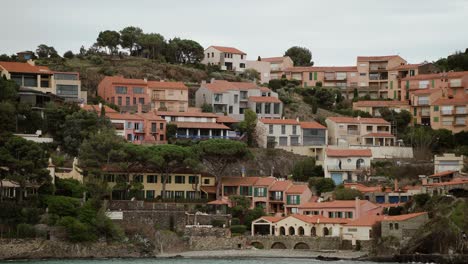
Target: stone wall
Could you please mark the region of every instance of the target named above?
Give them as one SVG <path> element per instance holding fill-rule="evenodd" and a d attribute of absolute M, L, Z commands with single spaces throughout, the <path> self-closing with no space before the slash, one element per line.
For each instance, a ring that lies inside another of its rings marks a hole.
<path fill-rule="evenodd" d="M 149 211 L 132 210 L 128 211 L 123 211 L 123 220 L 114 220 L 114 222 L 118 224 L 125 230 L 130 230 L 134 229 L 139 226 L 149 226 L 157 229 L 166 230 L 170 230 L 178 232 L 184 231 L 186 218 L 184 211 Z"/>
<path fill-rule="evenodd" d="M 229 229 L 225 228 L 219 228 L 203 226 L 186 226 L 184 232 L 184 236 L 189 237 L 206 237 L 211 236 L 223 238 L 224 237 L 231 237 L 231 233 Z"/>
<path fill-rule="evenodd" d="M 281 248 L 290 249 L 294 249 L 301 248 L 299 249 L 320 250 L 334 250 L 342 248 L 340 237 L 312 237 L 290 236 L 248 236 L 247 239 L 247 245 L 261 245 L 262 248 L 267 249 L 277 249 Z M 308 246 L 303 249 L 304 244 Z"/>
<path fill-rule="evenodd" d="M 189 250 L 195 251 L 206 250 L 223 250 L 238 249 L 242 249 L 246 247 L 247 243 L 246 244 L 247 239 L 241 236 L 228 238 L 223 238 L 212 236 L 206 237 L 189 237 Z"/>
<path fill-rule="evenodd" d="M 427 213 L 413 218 L 403 221 L 382 221 L 381 223 L 382 237 L 393 236 L 401 240 L 409 239 L 416 233 L 418 229 L 428 221 L 428 217 Z M 394 227 L 390 230 L 390 224 Z M 398 224 L 398 228 L 394 228 L 396 224 Z"/>
<path fill-rule="evenodd" d="M 225 224 L 225 226 L 229 226 L 231 218 L 231 215 L 213 214 L 189 214 L 188 212 L 187 217 L 187 225 L 212 225 L 212 221 L 214 220 L 219 221 L 223 221 Z"/>

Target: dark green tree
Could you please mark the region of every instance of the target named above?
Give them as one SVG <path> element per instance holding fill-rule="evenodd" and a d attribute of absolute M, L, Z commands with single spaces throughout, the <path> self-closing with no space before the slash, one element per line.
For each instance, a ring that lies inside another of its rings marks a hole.
<path fill-rule="evenodd" d="M 353 200 L 357 197 L 361 199 L 363 198 L 363 195 L 359 190 L 353 189 L 344 188 L 343 186 L 339 186 L 334 192 L 335 199 L 338 200 Z"/>
<path fill-rule="evenodd" d="M 67 51 L 66 51 L 63 56 L 65 58 L 70 59 L 74 58 L 75 55 L 74 54 L 71 50 Z"/>
<path fill-rule="evenodd" d="M 250 109 L 246 109 L 244 113 L 244 120 L 239 123 L 239 128 L 241 132 L 246 133 L 247 137 L 247 143 L 249 147 L 253 147 L 255 146 L 257 142 L 256 133 L 255 134 L 256 129 L 257 117 L 256 113 Z"/>
<path fill-rule="evenodd" d="M 129 49 L 130 55 L 134 55 L 134 51 L 139 49 L 137 42 L 143 33 L 142 29 L 138 27 L 137 27 L 130 26 L 126 27 L 120 31 L 121 43 L 122 48 Z"/>
<path fill-rule="evenodd" d="M 16 82 L 12 80 L 8 80 L 4 77 L 0 77 L 0 102 L 5 101 L 11 101 L 13 102 L 17 100 L 18 96 L 19 87 L 16 83 Z"/>
<path fill-rule="evenodd" d="M 46 44 L 42 44 L 38 46 L 36 50 L 36 53 L 39 58 L 55 58 L 60 57 L 54 47 L 45 45 Z"/>
<path fill-rule="evenodd" d="M 309 157 L 304 159 L 297 162 L 296 163 L 293 168 L 292 175 L 293 179 L 296 181 L 306 182 L 312 177 L 323 177 L 323 170 L 321 166 L 316 166 L 316 162 L 314 158 L 313 157 Z"/>
<path fill-rule="evenodd" d="M 166 46 L 165 38 L 161 35 L 156 33 L 150 33 L 148 34 L 142 34 L 138 39 L 137 43 L 143 50 L 147 58 L 154 59 L 160 58 L 162 55 Z"/>
<path fill-rule="evenodd" d="M 166 51 L 166 59 L 168 62 L 184 64 L 191 63 L 199 63 L 204 57 L 204 49 L 200 44 L 195 41 L 186 39 L 175 38 L 170 40 L 169 40 Z"/>
<path fill-rule="evenodd" d="M 333 191 L 335 189 L 335 185 L 334 181 L 330 178 L 318 177 L 312 177 L 309 181 L 309 187 L 315 189 L 318 195 L 322 194 L 321 193 Z"/>
<path fill-rule="evenodd" d="M 120 43 L 120 36 L 119 32 L 115 31 L 107 30 L 106 31 L 100 32 L 97 39 L 97 44 L 101 47 L 105 47 L 109 54 L 116 54 L 118 50 L 118 47 Z"/>
<path fill-rule="evenodd" d="M 304 47 L 294 46 L 293 46 L 286 51 L 284 56 L 288 56 L 293 60 L 294 64 L 294 66 L 311 66 L 313 65 L 312 56 L 312 52 L 308 49 Z"/>

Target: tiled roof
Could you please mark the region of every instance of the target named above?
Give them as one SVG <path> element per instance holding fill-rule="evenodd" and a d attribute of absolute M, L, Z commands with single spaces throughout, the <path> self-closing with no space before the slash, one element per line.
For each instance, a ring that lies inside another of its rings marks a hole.
<path fill-rule="evenodd" d="M 413 76 L 409 76 L 401 79 L 404 80 L 426 80 L 446 78 L 460 78 L 464 76 L 468 75 L 468 71 L 462 71 L 458 72 L 447 72 L 443 73 L 427 74 L 421 74 Z"/>
<path fill-rule="evenodd" d="M 357 107 L 382 107 L 401 106 L 409 106 L 409 103 L 406 101 L 401 101 L 387 100 L 383 100 L 375 101 L 372 100 L 368 101 L 362 101 L 354 102 L 353 105 Z"/>
<path fill-rule="evenodd" d="M 383 124 L 387 125 L 390 124 L 390 123 L 382 118 L 370 118 L 346 117 L 332 117 L 334 116 L 326 118 L 336 123 L 346 123 L 365 124 Z"/>
<path fill-rule="evenodd" d="M 364 137 L 384 137 L 391 138 L 396 137 L 390 133 L 370 133 L 363 136 Z"/>
<path fill-rule="evenodd" d="M 241 122 L 229 116 L 222 115 L 218 115 L 217 118 L 217 122 L 220 123 L 238 123 Z"/>
<path fill-rule="evenodd" d="M 285 72 L 357 72 L 357 67 L 355 66 L 327 66 L 321 67 L 313 66 L 311 67 L 292 67 L 285 69 Z"/>
<path fill-rule="evenodd" d="M 464 98 L 440 98 L 433 103 L 436 105 L 464 105 L 464 106 L 468 105 L 468 95 L 465 95 Z"/>
<path fill-rule="evenodd" d="M 418 213 L 414 213 L 401 215 L 389 216 L 384 216 L 382 220 L 385 221 L 404 221 L 416 217 L 427 214 L 427 212 L 420 212 Z"/>
<path fill-rule="evenodd" d="M 81 105 L 81 108 L 84 110 L 88 111 L 92 111 L 100 113 L 101 109 L 100 111 L 99 105 Z M 108 113 L 117 113 L 117 111 L 105 105 L 104 104 L 105 112 Z"/>
<path fill-rule="evenodd" d="M 220 124 L 212 122 L 213 123 L 207 122 L 171 122 L 171 124 L 176 124 L 178 128 L 191 128 L 210 129 L 230 129 L 230 128 L 222 124 Z"/>
<path fill-rule="evenodd" d="M 323 208 L 355 208 L 356 206 L 356 201 L 354 200 L 344 200 L 340 201 L 338 200 L 334 200 L 336 201 L 324 202 L 311 202 L 305 203 L 300 206 L 300 208 L 309 209 L 313 209 L 318 208 L 316 209 Z M 369 201 L 360 200 L 361 204 Z"/>
<path fill-rule="evenodd" d="M 276 178 L 274 177 L 260 177 L 255 183 L 254 185 L 257 186 L 269 186 L 273 184 L 276 180 Z"/>
<path fill-rule="evenodd" d="M 122 76 L 105 76 L 103 80 L 100 82 L 108 82 L 113 84 L 134 85 L 141 85 L 146 86 L 148 82 L 142 79 L 135 79 L 125 78 Z"/>
<path fill-rule="evenodd" d="M 208 117 L 215 118 L 219 117 L 217 115 L 213 113 L 197 112 L 175 112 L 161 111 L 157 111 L 157 114 L 160 116 L 173 116 L 192 117 Z"/>
<path fill-rule="evenodd" d="M 237 54 L 246 55 L 246 53 L 242 51 L 241 51 L 238 49 L 232 47 L 218 46 L 210 46 L 222 52 L 229 53 Z"/>
<path fill-rule="evenodd" d="M 151 120 L 164 121 L 166 120 L 160 117 L 160 116 L 153 112 L 149 112 L 145 113 L 137 113 L 134 115 L 138 115 L 146 119 L 147 120 Z"/>
<path fill-rule="evenodd" d="M 0 61 L 0 66 L 9 72 L 18 73 L 25 73 L 46 74 L 53 74 L 53 70 L 52 72 L 48 67 L 44 66 L 34 66 L 28 63 L 16 62 L 8 62 Z"/>
<path fill-rule="evenodd" d="M 432 183 L 425 184 L 424 186 L 429 186 L 427 187 L 434 186 L 446 186 L 455 185 L 464 184 L 468 184 L 468 178 L 455 178 L 450 181 L 446 182 Z"/>
<path fill-rule="evenodd" d="M 118 120 L 136 120 L 143 121 L 144 119 L 144 118 L 135 114 L 121 113 L 114 112 L 108 113 L 106 111 L 106 115 L 109 119 Z"/>
<path fill-rule="evenodd" d="M 294 184 L 290 186 L 286 191 L 287 194 L 301 194 L 308 190 L 310 188 L 307 185 L 303 184 Z"/>
<path fill-rule="evenodd" d="M 432 93 L 442 92 L 442 90 L 440 89 L 434 88 L 436 89 L 419 89 L 412 91 L 411 90 L 411 94 L 418 95 L 433 94 Z"/>
<path fill-rule="evenodd" d="M 265 124 L 269 124 L 294 125 L 299 125 L 300 123 L 295 119 L 273 119 L 261 118 L 259 121 Z"/>
<path fill-rule="evenodd" d="M 372 157 L 372 151 L 369 149 L 339 149 L 327 148 L 326 151 L 326 155 L 330 157 Z"/>
<path fill-rule="evenodd" d="M 349 222 L 345 225 L 348 226 L 372 226 L 379 222 L 383 219 L 383 216 L 369 216 L 365 217 L 365 216 Z"/>
<path fill-rule="evenodd" d="M 359 191 L 364 193 L 371 192 L 382 192 L 382 186 L 378 185 L 379 186 L 366 186 L 362 184 L 358 183 L 344 183 L 344 187 L 346 188 L 359 190 Z"/>
<path fill-rule="evenodd" d="M 312 215 L 306 215 L 294 214 L 289 217 L 293 217 L 307 223 L 321 223 L 340 224 L 345 224 L 349 222 L 350 221 L 349 219 L 341 218 L 330 218 L 322 216 Z"/>
<path fill-rule="evenodd" d="M 223 80 L 215 80 L 211 83 L 206 83 L 204 86 L 208 89 L 214 92 L 225 92 L 231 90 L 241 90 L 258 89 L 258 87 L 255 83 L 251 82 L 230 82 Z"/>
<path fill-rule="evenodd" d="M 306 129 L 326 129 L 326 127 L 317 122 L 313 121 L 308 121 L 310 122 L 299 122 L 301 127 L 301 128 Z"/>
<path fill-rule="evenodd" d="M 390 70 L 404 70 L 417 69 L 418 67 L 424 65 L 421 63 L 417 64 L 409 64 L 399 65 L 393 68 L 389 69 Z"/>
<path fill-rule="evenodd" d="M 274 223 L 279 221 L 283 219 L 284 217 L 267 216 L 266 216 L 263 216 L 258 219 L 257 220 L 263 219 L 271 223 Z"/>
<path fill-rule="evenodd" d="M 436 177 L 447 176 L 455 173 L 458 171 L 449 170 L 448 171 L 444 171 L 437 173 L 434 174 L 429 176 L 430 177 Z"/>
<path fill-rule="evenodd" d="M 253 186 L 260 177 L 223 177 L 222 180 L 222 184 L 226 186 Z"/>
<path fill-rule="evenodd" d="M 292 183 L 291 181 L 287 180 L 281 180 L 283 181 L 277 180 L 269 189 L 269 191 L 286 191 L 288 188 Z"/>
<path fill-rule="evenodd" d="M 150 88 L 173 89 L 186 90 L 189 88 L 182 82 L 172 82 L 162 81 L 164 82 L 158 81 L 148 81 L 148 87 Z"/>
<path fill-rule="evenodd" d="M 361 62 L 372 61 L 385 61 L 393 58 L 400 57 L 399 55 L 387 55 L 385 56 L 359 56 L 357 57 L 357 61 L 363 61 Z"/>
<path fill-rule="evenodd" d="M 202 186 L 201 185 L 200 190 L 206 193 L 216 193 L 216 187 L 214 186 Z"/>
<path fill-rule="evenodd" d="M 275 97 L 267 96 L 250 96 L 248 99 L 253 102 L 263 102 L 280 103 L 281 101 L 281 100 Z"/>
<path fill-rule="evenodd" d="M 229 200 L 228 200 L 223 197 L 221 200 L 215 200 L 207 203 L 207 204 L 214 205 L 226 205 L 230 206 L 230 204 Z"/>
<path fill-rule="evenodd" d="M 261 61 L 272 62 L 281 62 L 287 57 L 271 57 L 267 58 L 261 58 Z"/>
<path fill-rule="evenodd" d="M 261 86 L 263 87 L 259 87 L 261 92 L 271 92 L 271 89 L 267 88 L 269 87 L 265 87 Z"/>

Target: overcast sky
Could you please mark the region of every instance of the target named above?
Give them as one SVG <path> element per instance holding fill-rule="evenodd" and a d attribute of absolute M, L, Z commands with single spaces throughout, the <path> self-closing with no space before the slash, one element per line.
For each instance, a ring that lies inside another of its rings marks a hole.
<path fill-rule="evenodd" d="M 286 49 L 294 45 L 308 47 L 312 52 L 316 66 L 355 65 L 356 55 L 387 55 L 398 54 L 412 63 L 421 62 L 425 60 L 432 61 L 468 47 L 468 0 L 394 0 L 388 1 L 378 0 L 324 0 L 318 1 L 302 0 L 163 0 L 1 0 L 1 16 L 0 53 L 12 54 L 22 50 L 34 50 L 41 43 L 53 46 L 62 54 L 71 49 L 76 53 L 83 44 L 86 48 L 94 43 L 99 32 L 105 30 L 119 30 L 129 25 L 141 27 L 143 31 L 160 33 L 167 39 L 178 37 L 193 39 L 206 48 L 210 45 L 233 46 L 247 53 L 249 59 L 283 55 Z"/>

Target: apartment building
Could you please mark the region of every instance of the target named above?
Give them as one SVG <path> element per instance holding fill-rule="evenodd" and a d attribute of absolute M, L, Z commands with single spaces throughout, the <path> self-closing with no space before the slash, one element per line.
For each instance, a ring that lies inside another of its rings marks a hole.
<path fill-rule="evenodd" d="M 434 173 L 437 173 L 447 171 L 456 171 L 461 172 L 464 166 L 464 158 L 466 158 L 462 155 L 457 155 L 453 153 L 444 153 L 441 155 L 435 155 L 434 158 Z"/>
<path fill-rule="evenodd" d="M 358 56 L 357 59 L 358 81 L 358 87 L 369 87 L 371 96 L 371 98 L 390 98 L 394 95 L 390 91 L 391 96 L 389 96 L 390 81 L 389 75 L 391 70 L 396 68 L 399 66 L 408 64 L 405 60 L 398 55 L 391 55 L 387 56 Z"/>
<path fill-rule="evenodd" d="M 269 83 L 270 79 L 271 79 L 270 74 L 270 62 L 264 61 L 253 60 L 250 60 L 246 61 L 246 69 L 252 69 L 256 70 L 259 74 L 260 79 L 260 83 L 265 84 Z"/>
<path fill-rule="evenodd" d="M 393 68 L 389 69 L 388 76 L 389 80 L 388 85 L 389 90 L 388 94 L 388 98 L 395 100 L 410 100 L 406 93 L 404 86 L 402 86 L 401 80 L 405 78 L 410 77 L 416 76 L 422 74 L 428 74 L 437 72 L 436 67 L 430 63 L 420 63 L 418 64 L 409 64 L 399 65 Z"/>
<path fill-rule="evenodd" d="M 183 82 L 148 81 L 147 79 L 130 79 L 119 76 L 106 76 L 100 83 L 98 87 L 98 95 L 108 102 L 115 104 L 124 109 L 133 110 L 138 105 L 148 105 L 150 109 L 155 109 L 167 111 L 174 111 L 183 112 L 188 110 L 188 89 Z"/>
<path fill-rule="evenodd" d="M 342 149 L 326 148 L 325 155 L 324 166 L 323 164 L 325 178 L 331 178 L 337 186 L 345 182 L 365 181 L 371 166 L 372 156 L 372 151 L 369 149 Z"/>
<path fill-rule="evenodd" d="M 270 79 L 281 79 L 284 74 L 285 74 L 285 70 L 294 66 L 294 62 L 292 60 L 289 56 L 285 56 L 281 57 L 275 57 L 261 58 L 260 60 L 263 62 L 268 62 L 270 66 Z"/>
<path fill-rule="evenodd" d="M 255 83 L 247 82 L 231 82 L 220 80 L 212 80 L 210 83 L 202 82 L 201 87 L 196 91 L 195 98 L 196 106 L 200 107 L 205 104 L 212 105 L 214 113 L 221 114 L 225 114 L 238 120 L 244 120 L 244 109 L 251 109 L 257 113 L 258 118 L 280 118 L 283 110 L 283 104 L 278 98 L 278 94 L 265 87 L 258 87 Z"/>
<path fill-rule="evenodd" d="M 352 200 L 338 201 L 338 200 L 327 202 L 314 202 L 306 203 L 300 206 L 300 214 L 306 215 L 321 216 L 329 218 L 333 218 L 354 220 L 359 219 L 362 217 L 369 217 L 378 215 L 382 213 L 383 208 L 379 205 L 378 205 L 366 200 L 354 199 L 356 200 Z"/>
<path fill-rule="evenodd" d="M 393 190 L 391 188 L 380 185 L 371 186 L 367 186 L 360 183 L 344 183 L 344 187 L 350 189 L 358 190 L 364 195 L 365 199 L 374 203 L 381 204 L 399 204 L 404 203 L 408 201 L 415 195 L 421 193 L 421 186 L 406 186 L 402 188 L 395 186 Z"/>
<path fill-rule="evenodd" d="M 87 91 L 82 91 L 80 78 L 78 72 L 59 72 L 50 70 L 47 66 L 36 66 L 33 60 L 29 60 L 26 62 L 6 62 L 0 61 L 0 76 L 13 80 L 22 88 L 30 89 L 39 92 L 57 95 L 67 101 L 73 102 L 86 103 L 87 99 Z"/>
<path fill-rule="evenodd" d="M 395 111 L 395 112 L 399 113 L 403 110 L 410 112 L 411 108 L 408 101 L 400 101 L 380 100 L 372 100 L 368 101 L 361 101 L 353 102 L 353 110 L 358 110 L 369 113 L 370 114 L 374 117 L 380 117 L 381 115 L 380 110 L 384 109 L 384 108 Z"/>
<path fill-rule="evenodd" d="M 390 123 L 381 118 L 341 117 L 328 117 L 326 121 L 329 137 L 328 141 L 330 145 L 341 145 L 345 146 L 356 145 L 381 146 L 394 146 L 396 142 L 396 139 L 392 132 Z"/>
<path fill-rule="evenodd" d="M 358 75 L 357 67 L 351 66 L 323 67 L 319 67 L 316 66 L 312 67 L 294 67 L 285 69 L 285 73 L 287 78 L 289 79 L 301 81 L 301 86 L 305 87 L 312 86 L 319 86 L 319 82 L 323 87 L 339 87 L 343 89 L 350 87 L 357 87 Z"/>
<path fill-rule="evenodd" d="M 238 72 L 242 72 L 245 70 L 247 61 L 247 54 L 239 49 L 231 47 L 217 46 L 211 46 L 204 50 L 204 59 L 200 62 L 207 65 L 216 65 L 220 66 L 221 70 L 233 71 Z"/>

